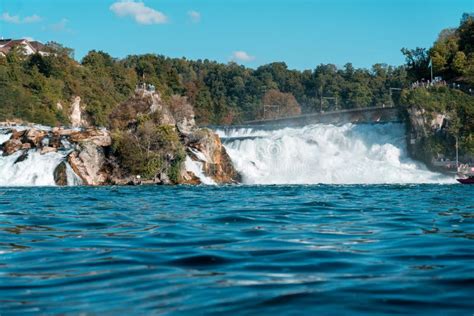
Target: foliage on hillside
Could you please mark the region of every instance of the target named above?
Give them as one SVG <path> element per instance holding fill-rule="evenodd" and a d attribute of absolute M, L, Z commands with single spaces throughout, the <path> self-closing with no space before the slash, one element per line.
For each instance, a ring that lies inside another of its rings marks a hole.
<path fill-rule="evenodd" d="M 53 125 L 67 123 L 68 105 L 74 96 L 80 96 L 87 111 L 93 119 L 93 123 L 100 125 L 107 125 L 107 116 L 116 104 L 128 97 L 135 87 L 137 80 L 136 72 L 131 69 L 124 67 L 123 62 L 115 60 L 105 53 L 91 52 L 80 65 L 67 54 L 68 50 L 56 46 L 57 55 L 46 56 L 34 55 L 26 57 L 17 49 L 11 51 L 6 58 L 0 58 L 0 98 L 2 102 L 0 106 L 0 120 L 17 118 L 27 121 Z M 62 106 L 57 107 L 59 101 Z"/>
<path fill-rule="evenodd" d="M 421 88 L 404 91 L 402 95 L 402 104 L 409 106 L 422 107 L 426 112 L 425 118 L 430 119 L 435 113 L 446 114 L 448 119 L 448 124 L 441 134 L 434 131 L 429 131 L 431 135 L 430 148 L 425 149 L 433 154 L 441 153 L 453 158 L 455 145 L 455 138 L 458 137 L 461 156 L 463 154 L 474 155 L 474 97 L 470 96 L 462 91 L 443 87 L 438 88 Z"/>
<path fill-rule="evenodd" d="M 272 90 L 267 91 L 263 97 L 263 103 L 269 106 L 265 106 L 264 111 L 264 118 L 268 119 L 273 118 L 284 116 L 295 116 L 301 114 L 301 110 L 300 106 L 293 95 L 290 93 L 283 93 L 277 90 L 272 89 Z"/>
<path fill-rule="evenodd" d="M 139 124 L 134 132 L 127 130 L 115 130 L 113 135 L 114 143 L 113 148 L 115 153 L 120 160 L 122 167 L 131 174 L 141 175 L 145 179 L 152 179 L 157 175 L 163 173 L 169 175 L 171 181 L 178 183 L 179 172 L 186 156 L 184 147 L 180 142 L 179 135 L 174 127 L 165 125 L 158 125 L 151 118 L 139 123 Z"/>
<path fill-rule="evenodd" d="M 291 115 L 299 112 L 298 106 L 303 113 L 334 109 L 336 104 L 341 108 L 365 107 L 391 104 L 390 88 L 408 88 L 413 79 L 429 78 L 429 60 L 432 56 L 435 76 L 442 75 L 446 80 L 458 79 L 467 84 L 472 84 L 474 68 L 473 36 L 474 24 L 472 15 L 464 15 L 459 28 L 441 32 L 440 36 L 431 49 L 402 50 L 407 58 L 407 65 L 396 67 L 378 64 L 369 69 L 356 69 L 349 63 L 341 68 L 331 64 L 318 66 L 314 69 L 301 71 L 288 69 L 285 63 L 277 62 L 251 69 L 232 62 L 223 64 L 207 60 L 190 61 L 184 58 L 172 58 L 151 54 L 129 56 L 123 59 L 115 59 L 105 52 L 91 51 L 79 63 L 72 59 L 72 51 L 55 43 L 49 44 L 50 50 L 56 53 L 49 56 L 23 56 L 19 50 L 13 50 L 4 58 L 0 58 L 0 120 L 16 119 L 52 125 L 68 123 L 69 105 L 73 96 L 80 96 L 85 110 L 95 125 L 111 126 L 110 115 L 118 105 L 132 95 L 137 83 L 146 82 L 155 85 L 165 101 L 173 100 L 177 96 L 185 96 L 195 110 L 197 124 L 226 124 L 261 118 L 265 115 L 264 105 L 288 105 L 291 109 L 279 115 Z M 417 92 L 405 95 L 405 102 L 413 102 Z M 394 102 L 399 103 L 400 93 L 393 89 Z M 423 98 L 428 103 L 437 99 Z"/>
<path fill-rule="evenodd" d="M 431 77 L 429 66 L 431 60 L 432 63 L 434 76 L 441 76 L 444 80 L 461 82 L 474 87 L 474 15 L 465 13 L 462 18 L 459 27 L 455 28 L 450 28 L 442 30 L 433 45 L 430 49 L 418 48 L 410 50 L 403 48 L 402 53 L 406 56 L 407 62 L 407 69 L 410 79 L 414 81 L 423 79 L 427 80 Z"/>
<path fill-rule="evenodd" d="M 313 70 L 298 71 L 289 69 L 285 63 L 278 62 L 252 69 L 232 63 L 222 64 L 206 60 L 191 61 L 149 54 L 138 56 L 129 56 L 124 59 L 115 59 L 103 52 L 91 51 L 78 63 L 70 57 L 70 51 L 55 44 L 57 55 L 45 56 L 22 56 L 21 51 L 13 51 L 5 58 L 0 58 L 0 120 L 16 118 L 51 125 L 67 123 L 68 105 L 74 96 L 81 96 L 83 106 L 94 124 L 107 126 L 109 115 L 117 105 L 131 95 L 137 83 L 143 81 L 155 85 L 165 99 L 175 95 L 186 96 L 195 109 L 197 122 L 201 124 L 219 124 L 261 118 L 263 114 L 264 95 L 269 92 L 286 94 L 300 105 L 303 112 L 319 111 L 323 99 L 323 110 L 334 108 L 334 102 L 328 101 L 337 99 L 342 108 L 364 107 L 390 103 L 389 88 L 406 86 L 406 74 L 402 66 L 396 68 L 382 64 L 375 65 L 370 69 L 355 69 L 350 63 L 339 69 L 333 65 L 319 65 Z M 60 101 L 62 109 L 56 105 Z"/>

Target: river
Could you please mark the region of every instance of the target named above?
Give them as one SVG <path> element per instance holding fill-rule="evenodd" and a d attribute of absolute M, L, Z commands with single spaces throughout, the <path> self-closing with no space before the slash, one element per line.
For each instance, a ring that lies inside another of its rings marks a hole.
<path fill-rule="evenodd" d="M 247 315 L 330 314 L 334 315 L 405 314 L 471 315 L 474 310 L 474 202 L 472 187 L 452 184 L 386 185 L 265 185 L 144 187 L 0 187 L 0 315 L 57 314 L 141 315 L 146 314 L 222 314 Z"/>

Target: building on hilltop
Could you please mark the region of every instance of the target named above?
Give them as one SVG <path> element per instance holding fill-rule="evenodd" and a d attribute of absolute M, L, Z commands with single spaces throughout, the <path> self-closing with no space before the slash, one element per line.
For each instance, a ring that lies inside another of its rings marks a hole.
<path fill-rule="evenodd" d="M 25 39 L 5 39 L 1 38 L 0 41 L 0 57 L 5 56 L 14 48 L 18 47 L 22 48 L 25 55 L 30 55 L 38 53 L 43 56 L 46 56 L 50 54 L 46 46 L 40 42 L 36 41 L 32 41 Z"/>

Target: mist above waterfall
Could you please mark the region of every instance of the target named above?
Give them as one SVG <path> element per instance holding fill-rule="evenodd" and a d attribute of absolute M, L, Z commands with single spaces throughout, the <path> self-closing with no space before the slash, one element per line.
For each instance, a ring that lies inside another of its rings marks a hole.
<path fill-rule="evenodd" d="M 409 158 L 406 149 L 405 128 L 403 124 L 394 124 L 358 125 L 348 124 L 341 126 L 319 124 L 296 128 L 288 128 L 270 131 L 244 129 L 218 130 L 218 134 L 223 137 L 225 146 L 236 168 L 242 175 L 245 184 L 315 184 L 319 183 L 336 184 L 409 183 L 445 183 L 455 181 L 450 178 L 427 170 L 424 165 Z"/>

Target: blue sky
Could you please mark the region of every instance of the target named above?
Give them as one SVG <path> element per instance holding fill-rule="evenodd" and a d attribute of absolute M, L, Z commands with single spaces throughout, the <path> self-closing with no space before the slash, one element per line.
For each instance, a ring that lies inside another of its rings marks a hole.
<path fill-rule="evenodd" d="M 333 63 L 339 66 L 351 61 L 356 67 L 367 67 L 380 62 L 396 65 L 403 63 L 404 59 L 400 52 L 401 47 L 429 47 L 441 29 L 458 25 L 463 12 L 474 12 L 474 0 L 0 0 L 0 36 L 7 38 L 27 37 L 46 42 L 53 40 L 75 49 L 77 59 L 82 58 L 91 49 L 103 50 L 115 57 L 123 57 L 129 54 L 156 53 L 172 57 L 185 57 L 189 59 L 209 59 L 224 62 L 231 60 L 253 67 L 276 61 L 285 61 L 290 68 L 310 69 L 321 63 Z"/>

